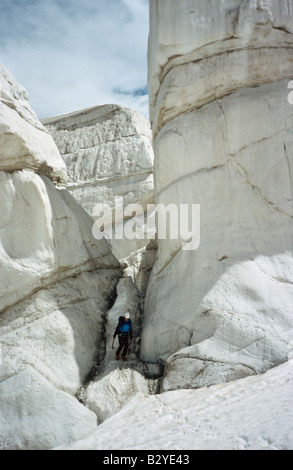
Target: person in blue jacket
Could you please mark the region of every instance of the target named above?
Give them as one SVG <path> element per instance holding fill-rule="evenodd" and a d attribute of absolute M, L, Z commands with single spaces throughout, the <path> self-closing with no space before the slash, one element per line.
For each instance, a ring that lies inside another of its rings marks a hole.
<path fill-rule="evenodd" d="M 113 342 L 117 335 L 118 335 L 119 341 L 119 346 L 116 352 L 115 359 L 119 361 L 119 356 L 122 350 L 122 360 L 126 362 L 126 356 L 129 345 L 129 340 L 133 339 L 132 338 L 132 323 L 130 317 L 130 313 L 126 312 L 124 316 L 120 316 L 119 319 L 118 324 L 114 333 L 113 338 Z"/>

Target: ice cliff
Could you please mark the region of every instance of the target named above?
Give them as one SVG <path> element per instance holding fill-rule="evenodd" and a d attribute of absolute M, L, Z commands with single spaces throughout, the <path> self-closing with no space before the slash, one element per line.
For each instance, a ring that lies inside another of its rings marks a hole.
<path fill-rule="evenodd" d="M 154 138 L 156 203 L 201 204 L 200 245 L 196 251 L 181 251 L 181 240 L 158 240 L 158 259 L 153 270 L 147 294 L 142 341 L 142 359 L 155 361 L 160 357 L 167 362 L 162 390 L 206 386 L 261 373 L 287 360 L 292 347 L 293 315 L 293 241 L 292 168 L 293 162 L 292 107 L 288 102 L 288 84 L 293 75 L 293 5 L 286 1 L 227 0 L 197 1 L 151 0 L 150 5 L 149 72 L 150 114 Z"/>
<path fill-rule="evenodd" d="M 288 99 L 288 84 L 293 78 L 293 1 L 279 0 L 150 0 L 149 74 L 148 78 L 151 128 L 140 114 L 117 105 L 103 105 L 40 121 L 30 107 L 26 91 L 2 65 L 0 71 L 0 449 L 292 449 L 293 268 L 293 210 L 292 201 L 293 133 L 293 108 Z M 144 211 L 148 203 L 201 205 L 200 246 L 192 251 L 183 251 L 181 239 L 135 240 L 97 240 L 92 233 L 95 204 L 104 202 L 114 209 L 116 196 L 123 196 L 125 203 L 139 203 Z M 118 365 L 113 356 L 112 337 L 119 315 L 128 309 L 135 327 L 127 363 Z"/>
<path fill-rule="evenodd" d="M 92 235 L 92 220 L 66 189 L 57 189 L 53 182 L 66 182 L 66 167 L 51 136 L 37 119 L 29 106 L 26 93 L 5 68 L 1 66 L 0 73 L 1 92 L 0 101 L 0 195 L 1 203 L 0 226 L 0 408 L 0 440 L 2 449 L 51 448 L 62 441 L 67 442 L 86 435 L 95 429 L 97 420 L 95 415 L 77 401 L 75 396 L 94 364 L 104 353 L 103 338 L 104 316 L 113 300 L 116 285 L 122 274 L 119 263 L 105 240 L 97 242 Z"/>
<path fill-rule="evenodd" d="M 141 114 L 130 109 L 115 105 L 102 105 L 62 116 L 53 117 L 42 121 L 46 128 L 52 135 L 68 170 L 68 180 L 65 186 L 73 196 L 92 217 L 95 212 L 95 205 L 100 204 L 105 204 L 114 209 L 115 205 L 115 197 L 123 197 L 124 208 L 129 204 L 140 204 L 146 213 L 147 205 L 154 203 L 153 164 L 152 134 L 149 124 Z M 118 259 L 124 259 L 147 244 L 144 240 L 116 240 L 114 236 L 110 242 L 115 254 Z"/>

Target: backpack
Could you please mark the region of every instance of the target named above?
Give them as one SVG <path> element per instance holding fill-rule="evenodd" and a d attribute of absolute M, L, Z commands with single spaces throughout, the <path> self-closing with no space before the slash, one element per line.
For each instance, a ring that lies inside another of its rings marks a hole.
<path fill-rule="evenodd" d="M 118 330 L 120 335 L 121 334 L 126 334 L 130 331 L 131 325 L 131 320 L 130 320 L 127 322 L 126 323 L 124 317 L 121 316 L 119 319 Z"/>

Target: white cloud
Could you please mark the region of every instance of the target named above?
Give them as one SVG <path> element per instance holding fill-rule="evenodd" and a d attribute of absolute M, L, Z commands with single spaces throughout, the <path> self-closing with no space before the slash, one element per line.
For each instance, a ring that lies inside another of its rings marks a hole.
<path fill-rule="evenodd" d="M 138 90 L 146 90 L 147 79 L 148 0 L 0 0 L 1 17 L 0 22 L 0 61 L 13 73 L 15 77 L 29 92 L 31 105 L 40 118 L 106 103 L 115 103 L 137 109 L 148 117 L 147 98 Z"/>

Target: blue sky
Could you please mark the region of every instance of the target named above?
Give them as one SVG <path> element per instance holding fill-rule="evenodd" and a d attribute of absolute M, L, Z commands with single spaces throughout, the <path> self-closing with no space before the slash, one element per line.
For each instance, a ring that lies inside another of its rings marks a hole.
<path fill-rule="evenodd" d="M 148 0 L 0 0 L 0 61 L 29 92 L 31 106 L 40 118 L 47 117 L 101 104 L 112 103 L 130 107 L 139 111 L 148 117 L 147 76 L 147 45 L 149 25 L 148 13 Z"/>

